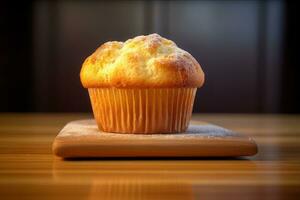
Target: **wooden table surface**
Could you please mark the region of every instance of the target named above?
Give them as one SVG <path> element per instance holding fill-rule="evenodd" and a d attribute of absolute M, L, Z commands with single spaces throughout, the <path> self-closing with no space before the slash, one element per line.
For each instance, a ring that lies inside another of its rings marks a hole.
<path fill-rule="evenodd" d="M 273 199 L 300 199 L 300 115 L 249 115 L 215 114 L 194 115 L 192 121 L 201 120 L 223 126 L 254 138 L 258 144 L 259 152 L 256 156 L 248 158 L 230 159 L 117 159 L 79 160 L 63 160 L 52 155 L 51 149 L 52 141 L 64 124 L 72 120 L 92 117 L 87 114 L 0 114 L 0 199 L 140 199 Z"/>

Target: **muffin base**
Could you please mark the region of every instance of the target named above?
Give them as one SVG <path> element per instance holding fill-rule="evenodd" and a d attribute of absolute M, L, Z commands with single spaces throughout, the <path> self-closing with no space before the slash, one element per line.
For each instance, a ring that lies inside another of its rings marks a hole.
<path fill-rule="evenodd" d="M 90 88 L 88 89 L 95 119 L 100 130 L 107 132 L 126 133 L 140 133 L 144 134 L 161 133 L 167 133 L 184 132 L 187 128 L 191 117 L 194 100 L 197 88 L 164 88 L 142 89 L 130 89 L 108 88 Z"/>

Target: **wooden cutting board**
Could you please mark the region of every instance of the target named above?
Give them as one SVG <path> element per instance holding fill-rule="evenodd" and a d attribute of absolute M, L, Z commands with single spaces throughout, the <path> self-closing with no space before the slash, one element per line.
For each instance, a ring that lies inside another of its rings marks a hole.
<path fill-rule="evenodd" d="M 90 119 L 86 120 L 73 121 L 67 124 L 60 132 L 55 139 L 53 145 L 53 151 L 55 155 L 65 158 L 82 157 L 222 157 L 251 156 L 257 154 L 257 146 L 254 140 L 248 137 L 240 135 L 229 130 L 215 125 L 209 124 L 204 122 L 196 125 L 190 125 L 188 129 L 185 133 L 166 134 L 154 134 L 150 135 L 140 134 L 121 134 L 100 132 L 94 120 Z"/>

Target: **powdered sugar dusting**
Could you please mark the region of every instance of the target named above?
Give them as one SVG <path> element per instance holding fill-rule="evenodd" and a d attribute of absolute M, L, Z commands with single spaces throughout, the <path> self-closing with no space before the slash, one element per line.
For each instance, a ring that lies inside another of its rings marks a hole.
<path fill-rule="evenodd" d="M 220 138 L 226 136 L 235 136 L 235 133 L 227 129 L 214 125 L 209 124 L 197 125 L 190 125 L 187 131 L 183 133 L 163 134 L 128 134 L 108 133 L 99 131 L 95 121 L 91 119 L 87 119 L 89 120 L 84 120 L 74 121 L 67 124 L 59 133 L 58 138 L 75 137 L 79 138 L 89 136 L 95 137 L 97 139 L 107 139 L 111 138 L 136 140 L 137 139 L 149 139 L 153 140 L 158 139 L 187 139 L 203 137 L 206 138 Z"/>

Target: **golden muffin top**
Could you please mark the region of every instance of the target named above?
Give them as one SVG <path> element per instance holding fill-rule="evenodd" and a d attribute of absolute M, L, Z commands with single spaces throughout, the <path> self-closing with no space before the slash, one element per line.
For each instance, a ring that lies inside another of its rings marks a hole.
<path fill-rule="evenodd" d="M 201 87 L 204 82 L 204 74 L 199 64 L 193 56 L 187 52 L 181 49 L 172 41 L 164 38 L 157 34 L 152 34 L 144 36 L 138 36 L 123 42 L 114 41 L 105 43 L 99 47 L 96 51 L 85 60 L 82 66 L 80 74 L 81 82 L 85 88 L 109 87 L 124 88 L 161 88 L 184 87 Z"/>

